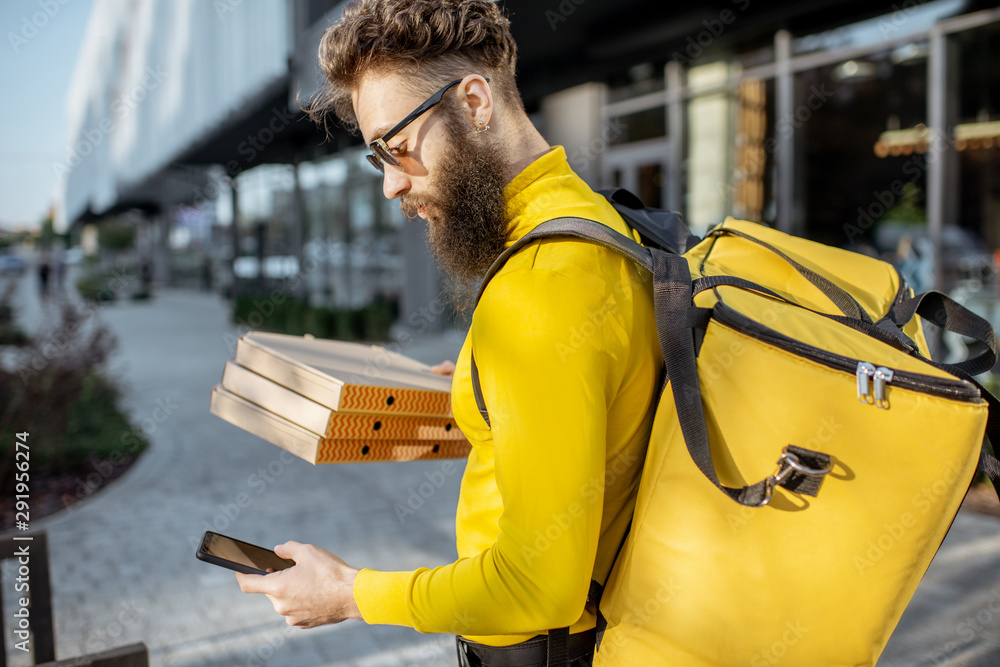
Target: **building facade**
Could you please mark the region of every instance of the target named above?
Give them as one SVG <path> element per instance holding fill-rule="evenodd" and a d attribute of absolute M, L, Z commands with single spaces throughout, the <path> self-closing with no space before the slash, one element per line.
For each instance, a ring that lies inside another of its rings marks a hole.
<path fill-rule="evenodd" d="M 626 186 L 650 205 L 680 210 L 698 235 L 730 214 L 895 261 L 917 288 L 937 286 L 996 296 L 992 252 L 1000 243 L 1000 129 L 1000 8 L 972 0 L 776 2 L 761 6 L 750 0 L 718 0 L 683 9 L 643 0 L 555 0 L 546 3 L 505 0 L 520 51 L 519 83 L 530 115 L 549 142 L 565 146 L 572 167 L 595 187 Z M 321 85 L 315 54 L 321 35 L 345 4 L 327 0 L 217 0 L 213 3 L 119 0 L 98 0 L 71 93 L 74 145 L 90 152 L 67 170 L 59 221 L 65 228 L 139 210 L 166 280 L 181 251 L 210 255 L 222 275 L 302 276 L 302 295 L 315 303 L 354 307 L 378 298 L 399 302 L 402 322 L 439 304 L 440 284 L 418 224 L 406 224 L 394 203 L 384 201 L 378 176 L 365 165 L 360 139 L 335 128 L 329 138 L 305 119 L 298 106 Z"/>

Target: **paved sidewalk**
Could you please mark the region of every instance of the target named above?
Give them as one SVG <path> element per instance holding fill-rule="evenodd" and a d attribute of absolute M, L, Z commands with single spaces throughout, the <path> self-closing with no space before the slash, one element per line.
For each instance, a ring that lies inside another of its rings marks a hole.
<path fill-rule="evenodd" d="M 137 641 L 146 641 L 155 667 L 312 667 L 335 665 L 455 665 L 453 639 L 392 627 L 370 627 L 356 621 L 307 631 L 288 629 L 264 597 L 241 594 L 230 572 L 194 560 L 195 542 L 208 527 L 267 546 L 292 538 L 326 547 L 354 565 L 399 570 L 445 563 L 454 558 L 454 515 L 461 465 L 415 514 L 400 521 L 393 508 L 443 462 L 312 466 L 208 413 L 209 395 L 232 351 L 237 331 L 226 321 L 227 305 L 216 296 L 193 292 L 160 290 L 151 303 L 119 303 L 102 310 L 102 318 L 116 331 L 122 345 L 113 367 L 127 382 L 127 405 L 134 422 L 148 429 L 153 447 L 116 483 L 59 515 L 32 525 L 49 531 L 58 657 L 67 658 Z M 962 512 L 879 663 L 887 667 L 1000 665 L 1000 520 Z M 454 358 L 462 341 L 455 335 L 421 339 L 403 351 L 429 363 Z M 852 633 L 849 617 L 830 632 Z"/>

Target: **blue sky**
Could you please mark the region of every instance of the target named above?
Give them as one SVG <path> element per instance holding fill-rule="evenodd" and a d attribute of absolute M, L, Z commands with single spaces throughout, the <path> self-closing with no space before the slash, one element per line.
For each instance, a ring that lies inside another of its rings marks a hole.
<path fill-rule="evenodd" d="M 4 0 L 0 5 L 0 151 L 0 226 L 11 228 L 37 225 L 53 202 L 56 179 L 51 164 L 66 153 L 67 137 L 66 97 L 74 66 L 94 0 Z"/>

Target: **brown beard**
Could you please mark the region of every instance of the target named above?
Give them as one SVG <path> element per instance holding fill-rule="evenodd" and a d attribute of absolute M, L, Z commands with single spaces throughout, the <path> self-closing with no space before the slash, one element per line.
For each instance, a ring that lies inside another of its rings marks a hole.
<path fill-rule="evenodd" d="M 503 153 L 489 142 L 479 141 L 458 114 L 447 113 L 449 146 L 430 182 L 430 192 L 419 198 L 406 194 L 401 197 L 401 210 L 408 218 L 416 218 L 419 207 L 424 205 L 428 217 L 427 236 L 428 244 L 438 264 L 446 275 L 446 286 L 454 306 L 463 316 L 473 303 L 480 282 L 493 262 L 503 251 L 507 235 L 504 192 L 506 164 Z"/>

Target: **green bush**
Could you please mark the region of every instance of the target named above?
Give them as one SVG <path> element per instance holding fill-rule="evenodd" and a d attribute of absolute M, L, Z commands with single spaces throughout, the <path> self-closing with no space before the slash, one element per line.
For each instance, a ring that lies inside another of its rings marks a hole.
<path fill-rule="evenodd" d="M 14 312 L 11 303 L 14 293 L 17 287 L 17 283 L 12 281 L 8 285 L 7 289 L 0 296 L 0 346 L 8 345 L 11 346 L 23 346 L 29 344 L 29 338 L 17 324 L 14 318 Z"/>
<path fill-rule="evenodd" d="M 106 223 L 100 226 L 98 233 L 98 243 L 101 248 L 112 251 L 121 251 L 129 249 L 134 246 L 135 234 L 135 227 L 127 223 Z"/>
<path fill-rule="evenodd" d="M 118 343 L 105 325 L 92 320 L 92 315 L 65 301 L 61 305 L 60 319 L 53 330 L 39 333 L 26 345 L 7 357 L 14 366 L 0 366 L 0 495 L 12 499 L 15 486 L 15 433 L 29 432 L 31 487 L 36 489 L 44 475 L 72 472 L 93 460 L 118 460 L 139 455 L 149 444 L 139 431 L 132 428 L 120 407 L 120 393 L 114 382 L 103 373 L 106 362 Z"/>
<path fill-rule="evenodd" d="M 114 302 L 116 298 L 116 292 L 108 287 L 110 276 L 95 273 L 86 275 L 77 280 L 76 285 L 77 290 L 80 295 L 86 302 L 100 304 L 106 304 Z"/>
<path fill-rule="evenodd" d="M 341 340 L 368 340 L 375 341 L 388 339 L 390 328 L 396 316 L 394 308 L 389 302 L 381 300 L 359 309 L 342 309 L 310 306 L 304 301 L 288 297 L 277 300 L 270 295 L 250 294 L 240 294 L 234 300 L 233 321 L 249 328 L 293 335 L 311 334 L 317 337 Z"/>

